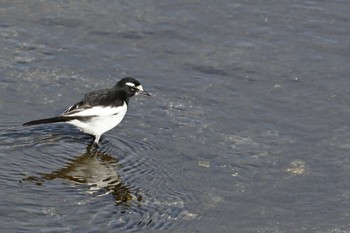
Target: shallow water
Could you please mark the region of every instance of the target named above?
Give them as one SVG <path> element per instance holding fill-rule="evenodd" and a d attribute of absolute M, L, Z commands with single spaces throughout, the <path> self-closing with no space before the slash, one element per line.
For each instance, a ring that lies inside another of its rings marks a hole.
<path fill-rule="evenodd" d="M 195 1 L 173 2 L 106 1 L 92 2 L 60 1 L 38 2 L 1 1 L 0 6 L 0 157 L 0 201 L 0 225 L 3 232 L 100 232 L 113 231 L 160 232 L 350 232 L 349 218 L 350 176 L 349 90 L 350 4 L 346 1 L 261 1 L 257 2 L 241 1 Z M 140 80 L 152 97 L 137 96 L 131 100 L 127 115 L 121 124 L 103 136 L 101 147 L 97 151 L 88 147 L 92 138 L 71 126 L 63 124 L 22 127 L 23 122 L 59 114 L 89 91 L 114 85 L 117 80 L 128 74 Z"/>

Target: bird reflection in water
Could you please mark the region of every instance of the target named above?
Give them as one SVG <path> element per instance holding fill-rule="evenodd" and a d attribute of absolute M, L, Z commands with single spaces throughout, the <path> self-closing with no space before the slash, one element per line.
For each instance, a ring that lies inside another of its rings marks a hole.
<path fill-rule="evenodd" d="M 98 151 L 96 147 L 91 143 L 87 148 L 86 152 L 65 165 L 64 167 L 50 173 L 44 174 L 40 174 L 40 177 L 30 176 L 23 180 L 34 181 L 39 185 L 40 185 L 46 180 L 62 179 L 70 181 L 78 185 L 83 185 L 84 184 L 88 186 L 86 192 L 98 196 L 102 196 L 110 194 L 113 196 L 116 205 L 129 205 L 130 202 L 134 200 L 141 202 L 142 198 L 140 194 L 132 192 L 129 187 L 123 184 L 118 175 L 118 169 L 119 165 L 116 159 L 105 152 Z"/>

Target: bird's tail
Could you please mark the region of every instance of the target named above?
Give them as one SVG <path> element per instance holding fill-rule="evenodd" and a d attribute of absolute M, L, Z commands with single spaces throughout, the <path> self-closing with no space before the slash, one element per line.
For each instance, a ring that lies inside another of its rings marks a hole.
<path fill-rule="evenodd" d="M 49 118 L 36 120 L 27 122 L 23 124 L 23 126 L 27 126 L 40 124 L 55 123 L 62 122 L 66 122 L 72 120 L 70 117 L 66 117 L 58 116 L 59 117 L 55 117 Z"/>

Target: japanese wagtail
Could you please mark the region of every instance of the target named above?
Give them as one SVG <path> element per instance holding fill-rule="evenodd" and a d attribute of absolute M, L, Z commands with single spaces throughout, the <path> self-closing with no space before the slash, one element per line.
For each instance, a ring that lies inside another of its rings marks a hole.
<path fill-rule="evenodd" d="M 150 96 L 150 94 L 143 90 L 141 83 L 137 80 L 131 77 L 126 77 L 118 81 L 116 85 L 110 89 L 103 89 L 86 94 L 82 100 L 71 106 L 60 115 L 55 117 L 30 121 L 22 125 L 27 126 L 41 124 L 64 122 L 76 126 L 84 132 L 94 136 L 94 143 L 98 144 L 99 141 L 102 134 L 110 130 L 119 124 L 125 116 L 130 98 L 136 95 L 141 94 L 148 96 Z"/>

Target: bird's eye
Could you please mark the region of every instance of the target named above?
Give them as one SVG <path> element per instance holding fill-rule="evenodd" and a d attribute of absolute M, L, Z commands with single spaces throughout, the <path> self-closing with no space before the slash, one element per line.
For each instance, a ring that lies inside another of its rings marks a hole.
<path fill-rule="evenodd" d="M 137 88 L 133 86 L 130 87 L 131 91 L 135 91 L 136 93 L 137 89 Z"/>

